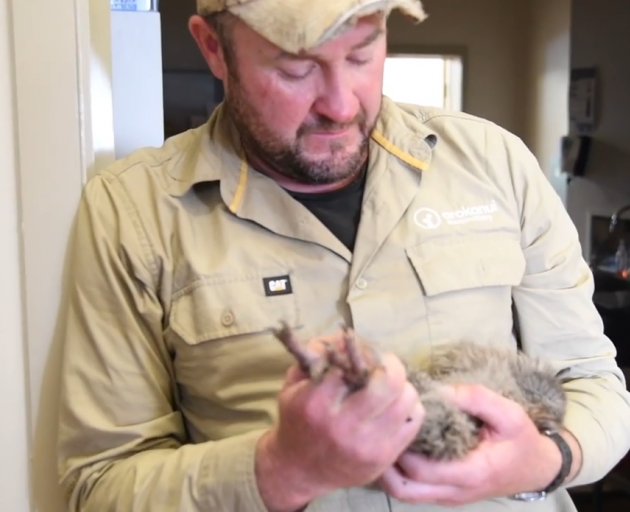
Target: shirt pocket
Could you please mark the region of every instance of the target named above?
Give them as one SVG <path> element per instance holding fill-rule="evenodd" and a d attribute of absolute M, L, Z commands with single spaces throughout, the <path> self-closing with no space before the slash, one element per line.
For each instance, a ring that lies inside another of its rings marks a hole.
<path fill-rule="evenodd" d="M 276 294 L 267 297 L 263 279 L 273 276 L 292 276 L 284 269 L 272 269 L 244 275 L 205 276 L 175 294 L 169 316 L 168 339 L 174 355 L 174 368 L 182 409 L 193 431 L 212 432 L 213 436 L 221 437 L 234 434 L 233 428 L 256 428 L 269 424 L 275 409 L 275 401 L 288 367 L 294 360 L 271 332 L 271 328 L 279 326 L 282 320 L 298 332 L 301 323 L 300 312 L 296 290 L 283 294 L 276 288 Z"/>
<path fill-rule="evenodd" d="M 453 341 L 464 339 L 483 342 L 510 339 L 513 325 L 512 308 L 512 288 L 521 283 L 526 267 L 526 260 L 518 240 L 510 237 L 497 235 L 439 242 L 428 242 L 407 248 L 406 252 L 418 278 L 425 298 L 431 341 Z"/>
<path fill-rule="evenodd" d="M 265 286 L 263 281 L 270 273 L 261 273 L 256 275 L 208 277 L 201 278 L 176 294 L 173 301 L 170 316 L 170 326 L 187 345 L 195 345 L 209 341 L 214 341 L 235 336 L 254 334 L 278 326 L 281 319 L 294 328 L 299 324 L 299 312 L 295 292 L 279 293 L 269 296 L 265 295 Z M 290 280 L 290 275 L 285 272 L 279 280 L 283 278 Z"/>

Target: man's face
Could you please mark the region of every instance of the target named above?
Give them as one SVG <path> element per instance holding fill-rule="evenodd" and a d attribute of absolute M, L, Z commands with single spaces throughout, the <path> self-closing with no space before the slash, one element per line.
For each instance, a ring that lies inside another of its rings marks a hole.
<path fill-rule="evenodd" d="M 221 52 L 222 66 L 209 61 L 214 72 L 224 83 L 226 93 L 225 104 L 242 137 L 250 156 L 272 170 L 302 183 L 315 184 L 333 183 L 349 178 L 357 172 L 367 156 L 368 141 L 381 105 L 383 70 L 386 53 L 384 17 L 375 15 L 363 19 L 339 37 L 303 54 L 295 55 L 285 53 L 240 22 L 235 22 L 230 29 L 232 58 L 226 62 Z"/>

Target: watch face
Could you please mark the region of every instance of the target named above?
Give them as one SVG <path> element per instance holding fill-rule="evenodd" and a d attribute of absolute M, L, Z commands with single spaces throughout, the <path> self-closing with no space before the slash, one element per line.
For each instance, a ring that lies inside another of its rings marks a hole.
<path fill-rule="evenodd" d="M 544 500 L 546 497 L 547 493 L 543 491 L 536 492 L 525 492 L 517 494 L 511 498 L 520 501 L 532 502 Z"/>

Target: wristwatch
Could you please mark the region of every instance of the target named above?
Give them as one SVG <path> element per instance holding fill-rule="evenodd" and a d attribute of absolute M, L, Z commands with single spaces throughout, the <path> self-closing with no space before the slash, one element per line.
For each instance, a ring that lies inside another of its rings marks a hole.
<path fill-rule="evenodd" d="M 557 475 L 551 483 L 544 490 L 518 493 L 510 498 L 514 500 L 530 502 L 543 500 L 551 493 L 560 487 L 570 472 L 573 459 L 571 450 L 569 446 L 562 436 L 556 431 L 546 430 L 542 430 L 541 434 L 546 435 L 555 442 L 559 449 L 562 457 L 562 462 L 561 467 Z"/>

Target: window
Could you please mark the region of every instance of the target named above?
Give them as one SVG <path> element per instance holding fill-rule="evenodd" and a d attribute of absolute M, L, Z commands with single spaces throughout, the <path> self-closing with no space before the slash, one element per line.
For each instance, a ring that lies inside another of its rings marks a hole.
<path fill-rule="evenodd" d="M 384 76 L 383 93 L 396 102 L 407 103 L 457 110 L 462 110 L 463 72 L 462 58 L 459 56 L 441 55 L 405 54 L 391 54 L 386 58 Z"/>

